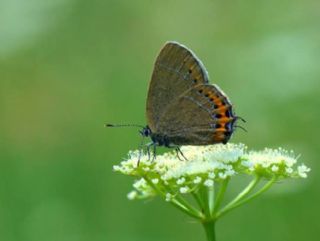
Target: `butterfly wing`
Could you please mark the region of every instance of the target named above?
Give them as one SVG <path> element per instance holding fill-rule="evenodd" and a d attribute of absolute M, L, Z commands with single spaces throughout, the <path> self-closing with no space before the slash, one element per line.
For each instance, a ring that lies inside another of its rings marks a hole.
<path fill-rule="evenodd" d="M 233 112 L 231 102 L 221 90 L 215 85 L 206 84 L 195 86 L 181 94 L 166 110 L 161 117 L 157 128 L 158 132 L 167 137 L 172 144 L 181 145 L 204 145 L 218 143 L 226 143 L 229 139 L 233 131 L 233 125 L 236 119 Z"/>
<path fill-rule="evenodd" d="M 186 47 L 176 42 L 167 42 L 160 52 L 156 60 L 149 88 L 147 100 L 146 112 L 148 125 L 153 132 L 158 132 L 157 128 L 160 118 L 169 106 L 183 93 L 194 86 L 201 84 L 208 84 L 208 75 L 203 65 L 193 52 Z"/>

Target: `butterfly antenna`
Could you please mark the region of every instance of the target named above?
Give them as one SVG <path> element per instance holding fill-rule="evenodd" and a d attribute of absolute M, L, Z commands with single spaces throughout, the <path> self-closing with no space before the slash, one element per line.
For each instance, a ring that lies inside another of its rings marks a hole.
<path fill-rule="evenodd" d="M 236 125 L 233 127 L 239 128 L 246 132 L 248 132 L 244 127 L 237 125 Z"/>
<path fill-rule="evenodd" d="M 136 127 L 145 128 L 145 126 L 134 124 L 111 124 L 107 123 L 103 126 L 108 127 Z"/>
<path fill-rule="evenodd" d="M 245 123 L 246 123 L 246 120 L 243 118 L 239 116 L 236 116 L 236 119 L 238 119 Z"/>

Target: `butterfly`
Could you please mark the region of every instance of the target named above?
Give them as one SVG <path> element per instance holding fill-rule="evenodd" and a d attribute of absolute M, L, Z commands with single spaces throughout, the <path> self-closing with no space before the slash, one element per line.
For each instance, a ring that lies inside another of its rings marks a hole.
<path fill-rule="evenodd" d="M 185 46 L 177 42 L 169 41 L 164 45 L 156 59 L 149 87 L 146 105 L 146 111 L 147 125 L 139 132 L 145 137 L 150 137 L 152 141 L 148 146 L 148 154 L 150 146 L 154 146 L 154 157 L 156 146 L 173 147 L 183 155 L 178 146 L 185 145 L 207 145 L 221 143 L 227 144 L 234 131 L 236 121 L 242 118 L 235 115 L 232 104 L 224 92 L 216 85 L 210 84 L 208 74 L 204 66 L 200 60 L 192 51 Z"/>

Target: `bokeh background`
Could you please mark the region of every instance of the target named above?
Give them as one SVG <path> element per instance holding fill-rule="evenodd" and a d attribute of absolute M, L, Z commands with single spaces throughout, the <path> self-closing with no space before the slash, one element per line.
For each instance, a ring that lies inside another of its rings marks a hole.
<path fill-rule="evenodd" d="M 209 71 L 211 82 L 218 84 L 230 97 L 238 114 L 246 119 L 248 133 L 238 130 L 231 141 L 244 143 L 253 149 L 281 146 L 302 155 L 299 160 L 312 168 L 309 179 L 279 183 L 259 199 L 230 213 L 217 224 L 218 240 L 269 240 L 278 241 L 319 240 L 320 191 L 319 184 L 320 89 L 320 1 L 314 0 L 225 1 L 221 0 L 177 1 L 73 0 L 0 0 L 0 241 L 151 241 L 206 240 L 201 226 L 159 199 L 141 202 L 126 200 L 126 193 L 131 190 L 132 179 L 113 172 L 111 167 L 123 159 L 128 151 L 138 146 L 140 139 L 136 128 L 104 129 L 104 122 L 145 124 L 145 99 L 155 57 L 166 40 L 176 40 L 190 47 L 202 60 Z"/>

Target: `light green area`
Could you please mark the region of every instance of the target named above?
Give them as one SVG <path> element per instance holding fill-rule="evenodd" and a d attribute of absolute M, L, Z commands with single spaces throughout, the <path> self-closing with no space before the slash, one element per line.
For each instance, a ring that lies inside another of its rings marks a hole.
<path fill-rule="evenodd" d="M 43 1 L 1 0 L 0 5 L 0 231 L 0 240 L 7 241 L 177 241 L 206 240 L 202 228 L 182 213 L 157 199 L 146 202 L 130 202 L 125 198 L 133 180 L 112 172 L 112 165 L 119 163 L 129 150 L 137 147 L 141 139 L 136 129 L 103 129 L 104 122 L 145 124 L 145 99 L 154 60 L 161 46 L 168 40 L 176 40 L 188 46 L 201 58 L 208 70 L 212 83 L 218 84 L 226 93 L 234 104 L 237 114 L 246 119 L 248 132 L 236 131 L 232 141 L 245 143 L 252 149 L 281 146 L 302 155 L 300 159 L 313 169 L 308 180 L 292 181 L 275 185 L 261 197 L 223 217 L 216 225 L 217 241 L 239 240 L 282 241 L 318 240 L 320 227 L 319 161 L 320 115 L 320 27 L 319 2 L 315 0 L 247 1 L 175 1 L 75 0 Z M 230 188 L 236 192 L 246 182 L 240 179 L 238 183 L 230 183 Z"/>

